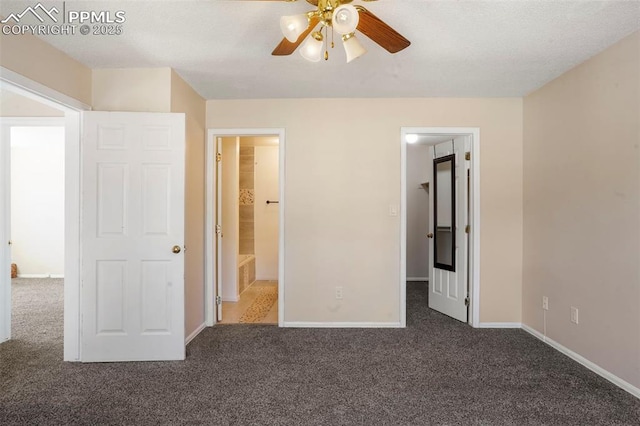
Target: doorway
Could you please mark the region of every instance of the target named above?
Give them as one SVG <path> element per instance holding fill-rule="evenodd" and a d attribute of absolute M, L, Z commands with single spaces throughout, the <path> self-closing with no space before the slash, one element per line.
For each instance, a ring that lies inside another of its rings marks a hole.
<path fill-rule="evenodd" d="M 8 161 L 9 208 L 11 267 L 11 339 L 17 341 L 14 347 L 23 356 L 32 358 L 44 347 L 53 356 L 62 358 L 63 336 L 64 216 L 64 117 L 7 117 L 14 114 L 44 113 L 45 107 L 18 95 L 0 91 L 0 100 L 3 106 L 1 122 L 2 126 L 2 142 Z M 62 116 L 64 112 L 52 109 L 47 113 Z M 33 109 L 20 107 L 33 105 Z"/>
<path fill-rule="evenodd" d="M 68 361 L 76 361 L 80 359 L 79 347 L 80 337 L 79 331 L 80 319 L 79 248 L 80 210 L 79 206 L 80 192 L 79 182 L 80 164 L 79 156 L 80 148 L 80 111 L 89 110 L 89 106 L 11 71 L 0 67 L 0 89 L 16 94 L 51 108 L 63 111 L 65 132 L 64 139 L 64 193 L 64 282 L 63 286 L 64 300 L 64 338 L 63 360 Z M 7 144 L 3 142 L 0 146 L 0 161 L 3 171 L 0 175 L 0 185 L 3 195 L 0 199 L 0 257 L 1 266 L 0 285 L 0 342 L 11 339 L 11 269 L 10 220 L 10 178 L 9 171 L 10 151 Z M 9 140 L 5 133 L 4 140 Z"/>
<path fill-rule="evenodd" d="M 406 281 L 428 281 L 430 298 L 429 305 L 443 313 L 463 321 L 475 327 L 479 327 L 479 295 L 480 289 L 479 258 L 480 242 L 479 223 L 479 164 L 479 128 L 401 128 L 401 188 L 402 192 L 401 209 L 404 213 L 401 217 L 401 304 L 402 316 L 406 325 Z M 443 222 L 445 205 L 456 211 L 448 226 Z M 434 203 L 440 198 L 440 219 L 435 223 Z M 437 235 L 444 236 L 448 235 L 457 239 L 447 242 L 441 237 L 437 247 L 433 241 Z M 449 169 L 450 182 L 448 188 L 443 187 L 443 175 Z M 440 176 L 440 195 L 437 195 L 436 176 Z M 442 195 L 449 193 L 447 204 L 443 202 Z M 443 297 L 438 301 L 438 289 Z M 447 164 L 455 164 L 447 169 Z M 455 281 L 457 286 L 449 285 Z M 452 250 L 443 250 L 446 246 Z"/>
<path fill-rule="evenodd" d="M 284 316 L 284 169 L 284 129 L 217 129 L 209 131 L 207 145 L 206 236 L 205 295 L 205 309 L 207 325 L 242 323 L 282 324 Z"/>

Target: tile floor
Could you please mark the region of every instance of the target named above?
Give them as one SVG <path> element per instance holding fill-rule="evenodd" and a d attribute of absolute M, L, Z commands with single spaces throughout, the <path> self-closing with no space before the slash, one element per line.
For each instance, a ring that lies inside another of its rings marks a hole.
<path fill-rule="evenodd" d="M 240 319 L 253 303 L 260 293 L 260 288 L 266 286 L 272 286 L 277 288 L 278 282 L 276 281 L 255 281 L 252 285 L 245 290 L 240 296 L 240 301 L 236 302 L 222 302 L 222 319 L 221 324 L 236 324 L 240 322 Z M 278 301 L 276 300 L 274 304 L 264 318 L 253 323 L 266 324 L 273 324 L 277 325 L 278 321 Z"/>

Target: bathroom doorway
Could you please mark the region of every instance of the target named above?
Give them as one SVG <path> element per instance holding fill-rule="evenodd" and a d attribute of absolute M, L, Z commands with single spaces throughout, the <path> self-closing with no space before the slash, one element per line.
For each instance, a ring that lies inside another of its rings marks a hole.
<path fill-rule="evenodd" d="M 283 133 L 231 133 L 223 131 L 210 131 L 208 144 L 207 163 L 207 256 L 206 276 L 207 325 L 224 324 L 280 324 L 283 316 L 281 311 L 283 298 L 281 272 L 283 268 L 282 250 L 283 238 L 282 220 L 283 214 Z"/>

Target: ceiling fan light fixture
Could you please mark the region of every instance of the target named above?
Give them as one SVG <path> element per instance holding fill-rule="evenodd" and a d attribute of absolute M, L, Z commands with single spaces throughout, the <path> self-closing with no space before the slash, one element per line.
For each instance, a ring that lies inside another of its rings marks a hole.
<path fill-rule="evenodd" d="M 352 33 L 346 34 L 342 36 L 343 43 L 346 53 L 347 59 L 347 63 L 352 61 L 367 53 L 366 49 L 357 38 L 353 32 Z"/>
<path fill-rule="evenodd" d="M 356 8 L 353 5 L 348 4 L 337 7 L 333 13 L 332 20 L 332 25 L 335 31 L 342 35 L 353 33 L 357 28 L 359 21 L 359 14 Z"/>
<path fill-rule="evenodd" d="M 301 47 L 300 53 L 302 57 L 311 62 L 318 62 L 322 59 L 323 43 L 323 35 L 318 31 L 312 34 L 307 39 Z"/>
<path fill-rule="evenodd" d="M 418 140 L 419 136 L 416 134 L 406 134 L 405 139 L 407 143 L 412 144 L 416 143 Z"/>
<path fill-rule="evenodd" d="M 282 32 L 286 39 L 292 43 L 295 43 L 303 32 L 306 30 L 309 24 L 309 19 L 307 15 L 303 14 L 299 15 L 282 16 L 280 20 L 280 27 Z"/>

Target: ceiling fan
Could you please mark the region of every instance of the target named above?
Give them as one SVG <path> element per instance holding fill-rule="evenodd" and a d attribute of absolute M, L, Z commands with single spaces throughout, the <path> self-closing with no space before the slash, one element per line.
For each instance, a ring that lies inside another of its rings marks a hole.
<path fill-rule="evenodd" d="M 303 43 L 300 52 L 305 59 L 314 62 L 319 62 L 323 56 L 326 61 L 329 57 L 328 50 L 329 45 L 334 48 L 333 37 L 336 31 L 341 38 L 347 55 L 348 63 L 367 52 L 356 36 L 356 30 L 365 35 L 392 54 L 396 53 L 408 47 L 412 43 L 361 5 L 351 5 L 353 0 L 305 0 L 311 4 L 317 8 L 302 15 L 283 16 L 280 21 L 280 27 L 285 37 L 273 51 L 272 55 L 279 56 L 290 55 Z M 376 0 L 361 0 L 367 2 Z M 284 0 L 291 2 L 297 0 Z M 319 29 L 314 31 L 320 25 Z"/>

